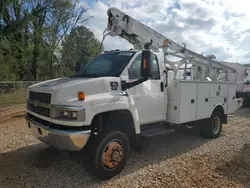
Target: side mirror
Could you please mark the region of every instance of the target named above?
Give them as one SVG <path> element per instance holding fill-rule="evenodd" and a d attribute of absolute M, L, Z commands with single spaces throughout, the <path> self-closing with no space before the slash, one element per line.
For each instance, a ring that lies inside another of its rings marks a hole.
<path fill-rule="evenodd" d="M 144 50 L 142 51 L 141 62 L 141 75 L 143 78 L 147 78 L 151 76 L 152 68 L 152 55 L 153 55 L 152 51 L 148 50 Z"/>

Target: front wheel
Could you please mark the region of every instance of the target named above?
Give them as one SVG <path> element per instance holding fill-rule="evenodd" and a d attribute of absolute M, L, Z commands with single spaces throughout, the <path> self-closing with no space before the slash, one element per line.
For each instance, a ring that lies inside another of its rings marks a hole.
<path fill-rule="evenodd" d="M 92 149 L 93 159 L 92 157 L 93 167 L 95 169 L 92 169 L 94 173 L 98 177 L 103 180 L 106 180 L 120 173 L 126 164 L 129 156 L 130 148 L 130 144 L 127 135 L 119 131 L 108 131 L 106 132 L 100 133 L 94 140 L 94 146 Z"/>
<path fill-rule="evenodd" d="M 205 121 L 201 128 L 202 137 L 203 136 L 207 138 L 218 138 L 220 136 L 222 128 L 222 114 L 217 111 L 216 111 L 211 115 L 210 119 L 206 120 Z"/>

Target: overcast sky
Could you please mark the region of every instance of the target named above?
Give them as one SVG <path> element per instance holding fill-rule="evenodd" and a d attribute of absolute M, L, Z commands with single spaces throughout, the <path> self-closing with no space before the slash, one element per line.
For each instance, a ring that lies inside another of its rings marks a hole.
<path fill-rule="evenodd" d="M 93 31 L 98 39 L 101 40 L 103 31 L 107 25 L 107 10 L 111 7 L 115 7 L 119 9 L 169 38 L 179 43 L 186 43 L 188 48 L 199 53 L 210 54 L 212 53 L 216 55 L 217 59 L 227 61 L 243 63 L 250 63 L 250 19 L 249 2 L 245 0 L 101 0 L 88 0 L 88 4 L 89 10 L 87 14 L 94 17 L 86 24 Z M 118 37 L 108 37 L 104 43 L 105 50 L 118 49 L 128 49 L 132 47 L 132 45 L 126 41 Z"/>

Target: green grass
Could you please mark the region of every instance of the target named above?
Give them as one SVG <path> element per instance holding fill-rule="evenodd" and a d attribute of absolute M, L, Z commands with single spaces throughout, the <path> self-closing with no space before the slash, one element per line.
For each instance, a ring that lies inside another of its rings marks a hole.
<path fill-rule="evenodd" d="M 24 104 L 26 101 L 26 95 L 27 89 L 23 88 L 19 88 L 21 89 L 17 89 L 16 92 L 12 91 L 1 94 L 0 92 L 0 106 L 6 106 L 14 104 Z"/>

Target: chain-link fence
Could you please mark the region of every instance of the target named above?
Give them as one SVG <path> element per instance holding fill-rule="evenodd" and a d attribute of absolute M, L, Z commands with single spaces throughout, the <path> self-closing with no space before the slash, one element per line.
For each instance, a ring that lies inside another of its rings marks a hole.
<path fill-rule="evenodd" d="M 25 104 L 26 100 L 27 90 L 28 87 L 33 84 L 38 83 L 38 81 L 19 81 L 13 82 L 8 81 L 4 82 L 0 82 L 0 108 L 9 106 L 17 104 Z"/>

